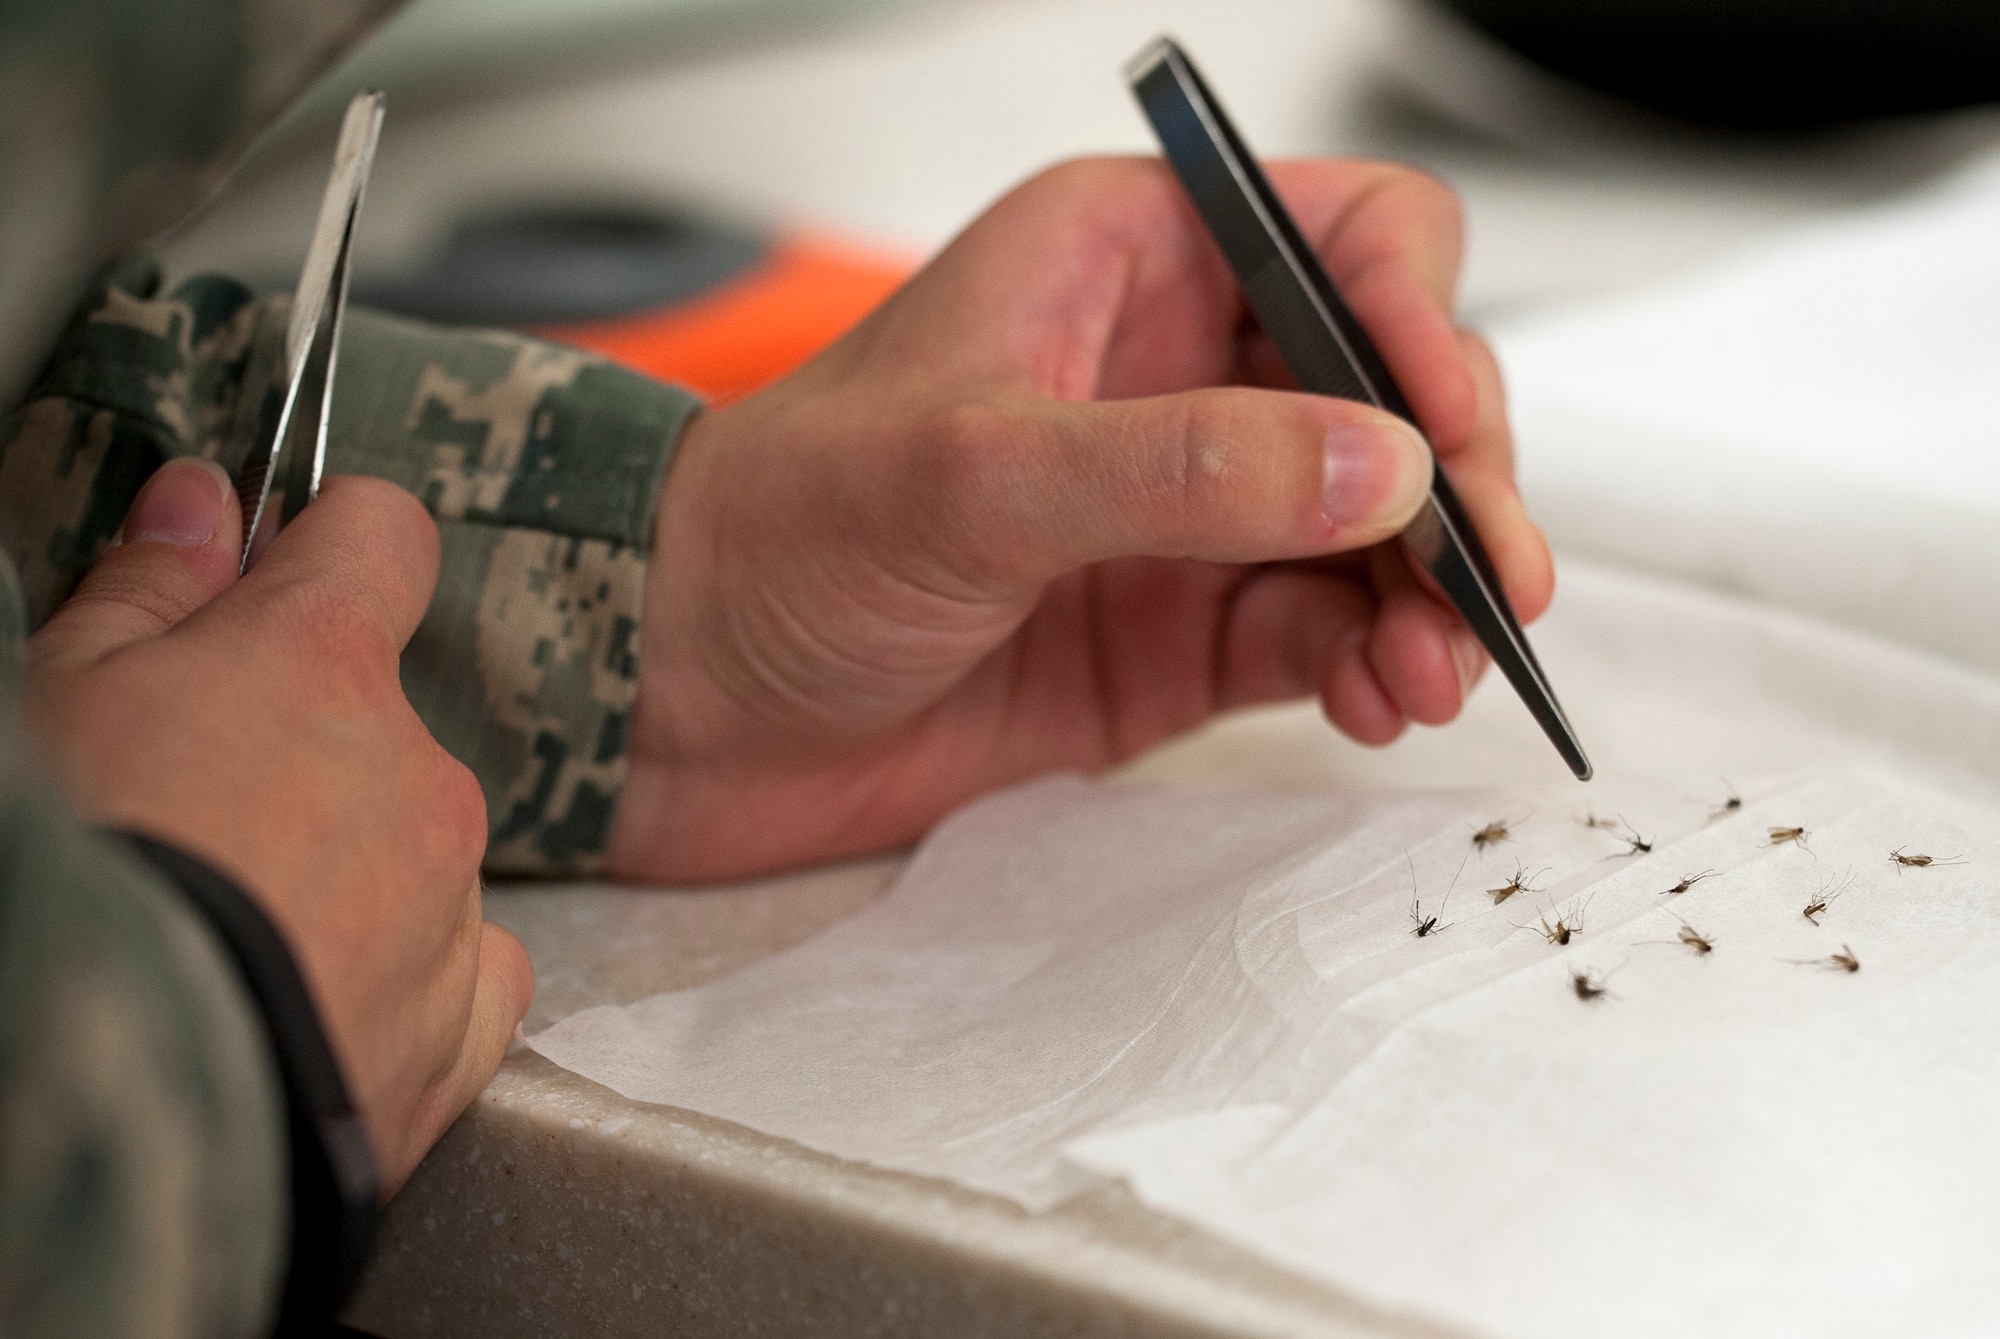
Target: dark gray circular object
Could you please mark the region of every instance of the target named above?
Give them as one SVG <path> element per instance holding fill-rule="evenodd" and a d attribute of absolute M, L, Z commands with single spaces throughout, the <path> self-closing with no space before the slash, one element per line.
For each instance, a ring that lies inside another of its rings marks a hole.
<path fill-rule="evenodd" d="M 1441 0 L 1448 8 L 1531 61 L 1579 84 L 1659 112 L 1710 125 L 1749 130 L 1795 130 L 1888 116 L 1934 112 L 2000 100 L 2000 0 Z"/>
<path fill-rule="evenodd" d="M 754 233 L 659 210 L 594 207 L 532 207 L 475 216 L 461 224 L 421 268 L 392 275 L 356 275 L 353 299 L 370 306 L 440 322 L 507 325 L 557 324 L 617 317 L 689 300 L 746 271 L 766 253 L 766 239 Z"/>

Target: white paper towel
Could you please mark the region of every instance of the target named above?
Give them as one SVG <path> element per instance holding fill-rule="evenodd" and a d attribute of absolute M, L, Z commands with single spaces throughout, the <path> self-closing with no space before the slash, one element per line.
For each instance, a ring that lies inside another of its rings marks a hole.
<path fill-rule="evenodd" d="M 1983 1126 L 2000 1104 L 1999 687 L 1984 679 L 1802 621 L 1611 573 L 1576 570 L 1539 642 L 1607 779 L 1568 785 L 1503 684 L 1481 690 L 1464 724 L 1371 756 L 1289 726 L 1294 752 L 1266 781 L 1458 779 L 1460 788 L 1254 795 L 1051 780 L 988 799 L 941 826 L 884 901 L 804 946 L 702 988 L 575 1015 L 531 1040 L 550 1059 L 633 1097 L 699 1109 L 843 1156 L 954 1180 L 1040 1206 L 1105 1176 L 1123 1176 L 1146 1201 L 1380 1305 L 1494 1335 L 1951 1333 L 2000 1322 L 2000 1157 Z M 1656 849 L 1634 856 L 1583 817 L 1621 813 Z M 1582 913 L 1584 931 L 1565 949 L 1544 942 L 1538 920 Z M 1487 892 L 1522 867 L 1545 891 L 1494 904 Z M 1897 873 L 1895 846 L 1967 862 Z M 1708 956 L 1676 943 L 1675 911 L 1716 941 Z M 1784 960 L 1825 958 L 1848 944 L 1863 966 L 1854 974 Z M 1412 936 L 1411 878 L 1423 912 L 1447 923 L 1439 934 Z M 1606 975 L 1608 996 L 1578 1000 L 1572 970 Z M 1770 826 L 1807 827 L 1808 846 L 1767 845 Z M 1801 908 L 1852 872 L 1815 927 Z M 1727 771 L 1747 803 L 1712 820 Z M 1477 827 L 1512 819 L 1509 840 L 1476 850 Z M 1705 868 L 1720 872 L 1677 897 L 1662 890 Z"/>
<path fill-rule="evenodd" d="M 1990 1129 L 2000 1102 L 2000 913 L 1990 870 L 2000 851 L 1993 823 L 1924 792 L 1865 777 L 1837 777 L 1777 794 L 1747 817 L 1683 840 L 1650 880 L 1639 867 L 1597 885 L 1586 935 L 1566 953 L 1507 940 L 1471 961 L 1403 973 L 1326 1018 L 1322 1037 L 1338 1048 L 1352 1009 L 1394 1025 L 1368 1054 L 1256 1128 L 1217 1131 L 1202 1115 L 1087 1136 L 1068 1155 L 1129 1180 L 1142 1199 L 1385 1306 L 1496 1335 L 1926 1335 L 1986 1331 L 2000 1321 L 2000 1164 Z M 1884 853 L 1911 839 L 1977 863 L 1897 877 Z M 1812 826 L 1816 856 L 1756 844 L 1777 815 Z M 1812 927 L 1800 912 L 1815 890 L 1853 870 L 1856 879 Z M 1606 973 L 1609 995 L 1585 1004 L 1569 986 L 1572 969 Z M 1658 895 L 1664 873 L 1722 870 L 1677 899 Z M 1678 913 L 1716 944 L 1706 957 L 1676 943 Z M 1852 946 L 1859 973 L 1805 965 Z"/>

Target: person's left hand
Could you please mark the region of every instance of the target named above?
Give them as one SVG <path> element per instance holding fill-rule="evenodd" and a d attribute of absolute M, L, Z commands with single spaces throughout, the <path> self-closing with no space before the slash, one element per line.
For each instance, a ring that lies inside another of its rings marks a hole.
<path fill-rule="evenodd" d="M 429 605 L 439 565 L 439 532 L 414 496 L 375 478 L 334 478 L 240 580 L 241 511 L 230 479 L 211 462 L 183 459 L 165 463 L 140 490 L 117 540 L 29 644 L 22 696 L 24 732 L 69 800 L 93 822 L 165 840 L 229 874 L 272 920 L 299 967 L 380 1164 L 385 1191 L 393 1191 L 494 1074 L 533 994 L 533 972 L 520 943 L 482 918 L 478 868 L 488 829 L 479 783 L 432 738 L 401 690 L 397 658 Z"/>
<path fill-rule="evenodd" d="M 900 845 L 978 792 L 1052 768 L 1102 769 L 1231 706 L 1317 693 L 1334 725 L 1370 745 L 1454 717 L 1485 662 L 1476 640 L 1389 543 L 1425 497 L 1431 458 L 1409 427 L 1367 406 L 1298 393 L 1172 175 L 1156 160 L 1095 160 L 1052 169 L 1001 201 L 867 321 L 806 367 L 768 390 L 702 416 L 687 430 L 658 507 L 627 782 L 611 829 L 610 868 L 630 877 L 720 878 Z M 1498 372 L 1483 343 L 1451 322 L 1461 235 L 1456 201 L 1432 179 L 1389 165 L 1323 161 L 1275 165 L 1272 179 L 1386 358 L 1479 529 L 1519 616 L 1534 619 L 1553 592 L 1548 550 L 1518 503 Z"/>

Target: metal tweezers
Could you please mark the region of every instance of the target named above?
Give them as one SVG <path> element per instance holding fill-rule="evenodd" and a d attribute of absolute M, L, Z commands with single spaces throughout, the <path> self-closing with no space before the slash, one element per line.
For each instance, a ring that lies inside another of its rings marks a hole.
<path fill-rule="evenodd" d="M 247 571 L 284 526 L 316 496 L 323 468 L 340 330 L 347 295 L 352 242 L 384 114 L 384 96 L 378 92 L 357 93 L 347 108 L 316 224 L 292 303 L 281 354 L 261 395 L 255 437 L 234 481 L 244 520 L 240 570 Z"/>
<path fill-rule="evenodd" d="M 1180 48 L 1164 36 L 1155 40 L 1126 67 L 1127 78 L 1179 178 L 1235 274 L 1245 299 L 1304 391 L 1369 403 L 1416 425 L 1415 416 L 1380 356 L 1230 122 Z M 1475 529 L 1442 469 L 1435 469 L 1429 500 L 1401 536 L 1413 560 L 1465 619 L 1576 777 L 1588 781 L 1593 769 L 1525 637 Z"/>

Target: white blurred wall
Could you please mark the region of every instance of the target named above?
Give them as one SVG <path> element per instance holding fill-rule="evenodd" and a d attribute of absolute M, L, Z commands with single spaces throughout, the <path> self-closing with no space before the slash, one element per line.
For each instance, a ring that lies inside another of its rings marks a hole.
<path fill-rule="evenodd" d="M 1517 93 L 1422 11 L 1392 0 L 815 0 L 569 0 L 559 9 L 522 0 L 422 0 L 357 67 L 388 72 L 419 91 L 392 104 L 361 236 L 363 263 L 412 255 L 466 209 L 498 201 L 576 197 L 691 201 L 758 221 L 805 222 L 920 254 L 938 245 L 1011 182 L 1066 155 L 1153 147 L 1118 74 L 1126 57 L 1162 29 L 1184 40 L 1260 154 L 1365 153 L 1417 161 L 1459 189 L 1471 221 L 1464 307 L 1474 318 L 1508 314 L 1685 270 L 1784 226 L 1908 191 L 1995 138 L 1993 119 L 1976 115 L 1805 145 L 1747 147 L 1590 131 L 1558 101 L 1510 124 L 1505 106 Z M 315 145 L 288 168 L 251 175 L 175 247 L 179 263 L 283 274 L 303 248 L 325 153 Z M 455 96 L 438 96 L 419 76 L 429 58 L 458 81 Z M 563 73 L 542 75 L 521 58 L 540 49 Z M 493 51 L 486 79 L 463 82 L 481 50 Z"/>

